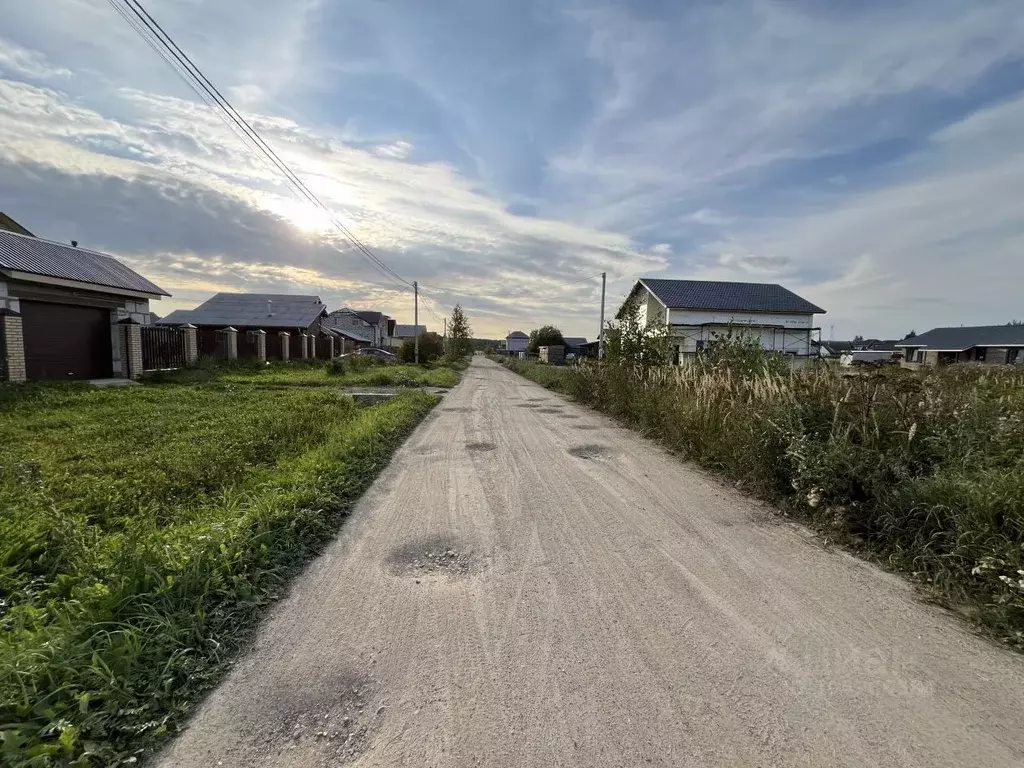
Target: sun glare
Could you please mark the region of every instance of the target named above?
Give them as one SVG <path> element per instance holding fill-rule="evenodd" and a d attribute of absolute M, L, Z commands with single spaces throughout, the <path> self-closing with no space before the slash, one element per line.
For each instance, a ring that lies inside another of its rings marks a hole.
<path fill-rule="evenodd" d="M 285 219 L 300 232 L 309 234 L 323 232 L 331 229 L 332 225 L 330 219 L 326 213 L 312 204 L 268 196 L 264 202 L 267 209 Z"/>

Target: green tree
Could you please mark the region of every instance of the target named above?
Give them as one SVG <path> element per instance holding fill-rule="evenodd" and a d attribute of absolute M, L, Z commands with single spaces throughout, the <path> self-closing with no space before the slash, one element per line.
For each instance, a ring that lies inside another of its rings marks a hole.
<path fill-rule="evenodd" d="M 473 350 L 472 337 L 472 332 L 469 322 L 461 305 L 456 304 L 448 321 L 448 348 L 446 352 L 447 356 L 453 359 L 472 354 Z"/>
<path fill-rule="evenodd" d="M 609 322 L 605 334 L 605 361 L 609 364 L 644 370 L 671 363 L 671 340 L 666 326 L 662 323 L 642 323 L 639 318 L 639 308 L 634 304 L 624 305 L 617 315 L 617 319 Z"/>
<path fill-rule="evenodd" d="M 904 338 L 904 340 L 907 339 L 915 338 L 917 336 L 916 331 L 917 330 L 912 329 Z"/>
<path fill-rule="evenodd" d="M 545 325 L 538 329 L 531 331 L 528 344 L 527 351 L 530 354 L 539 354 L 539 347 L 546 346 L 565 345 L 565 341 L 562 333 L 557 327 L 550 325 Z"/>
<path fill-rule="evenodd" d="M 425 332 L 419 335 L 419 357 L 420 363 L 426 363 L 439 358 L 444 355 L 443 340 L 439 334 L 432 332 Z M 406 339 L 399 350 L 398 357 L 402 363 L 413 363 L 415 359 L 415 339 Z"/>

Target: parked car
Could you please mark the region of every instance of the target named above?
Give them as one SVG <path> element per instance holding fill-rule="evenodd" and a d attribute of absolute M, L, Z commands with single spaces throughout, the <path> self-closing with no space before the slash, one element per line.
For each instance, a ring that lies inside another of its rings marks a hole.
<path fill-rule="evenodd" d="M 361 348 L 354 352 L 345 354 L 340 356 L 342 359 L 349 358 L 356 356 L 363 357 L 371 357 L 386 363 L 398 362 L 396 355 L 386 350 L 375 348 Z"/>

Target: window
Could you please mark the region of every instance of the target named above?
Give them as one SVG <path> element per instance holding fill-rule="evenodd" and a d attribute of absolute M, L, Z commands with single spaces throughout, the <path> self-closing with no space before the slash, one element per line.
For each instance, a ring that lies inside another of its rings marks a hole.
<path fill-rule="evenodd" d="M 983 347 L 977 347 L 974 349 L 974 353 L 973 360 L 980 362 L 984 362 L 986 358 L 986 354 L 987 348 Z"/>

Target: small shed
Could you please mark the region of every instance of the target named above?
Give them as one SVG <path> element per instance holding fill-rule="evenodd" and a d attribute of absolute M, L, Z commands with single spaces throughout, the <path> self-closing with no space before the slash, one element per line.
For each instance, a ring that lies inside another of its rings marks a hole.
<path fill-rule="evenodd" d="M 562 365 L 565 361 L 565 347 L 562 345 L 552 345 L 548 346 L 543 346 L 539 347 L 539 356 L 541 362 L 557 365 Z"/>

